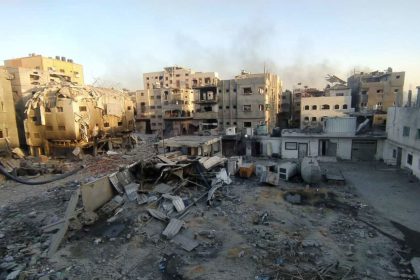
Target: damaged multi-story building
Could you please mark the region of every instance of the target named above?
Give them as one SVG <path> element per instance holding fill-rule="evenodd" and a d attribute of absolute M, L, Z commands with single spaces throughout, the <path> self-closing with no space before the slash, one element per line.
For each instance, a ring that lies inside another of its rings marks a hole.
<path fill-rule="evenodd" d="M 217 92 L 205 88 L 200 90 L 200 99 L 196 100 L 197 105 L 196 110 L 200 113 L 204 110 L 207 114 L 211 112 L 216 113 L 217 119 L 213 119 L 197 118 L 203 128 L 209 123 L 213 124 L 214 129 L 223 132 L 227 127 L 235 126 L 239 132 L 244 132 L 251 131 L 259 126 L 265 126 L 267 132 L 271 132 L 276 125 L 279 101 L 282 87 L 280 79 L 277 75 L 270 73 L 265 73 L 251 74 L 242 70 L 241 74 L 230 80 L 223 80 L 218 83 Z M 217 103 L 212 105 L 210 112 L 208 106 L 209 94 Z M 204 95 L 207 91 L 207 99 L 203 100 Z M 214 126 L 217 122 L 216 128 Z"/>
<path fill-rule="evenodd" d="M 134 129 L 134 104 L 129 96 L 124 92 L 111 89 L 99 88 L 87 86 L 79 86 L 68 83 L 52 83 L 35 89 L 33 95 L 27 104 L 24 124 L 27 144 L 29 146 L 31 155 L 56 155 L 71 152 L 76 148 L 83 149 L 91 149 L 94 153 L 102 147 L 110 149 L 117 145 L 121 146 L 130 143 L 130 134 Z"/>
<path fill-rule="evenodd" d="M 351 89 L 352 95 L 352 104 L 361 115 L 371 118 L 374 125 L 385 127 L 387 108 L 395 106 L 399 107 L 403 105 L 403 91 L 405 75 L 405 72 L 393 72 L 392 68 L 389 68 L 385 71 L 376 71 L 368 73 L 361 72 L 359 73 L 355 73 L 348 78 L 348 85 Z"/>
<path fill-rule="evenodd" d="M 141 131 L 147 131 L 161 135 L 168 136 L 174 136 L 187 134 L 191 134 L 198 131 L 198 124 L 193 120 L 194 108 L 194 88 L 205 86 L 217 85 L 219 78 L 217 72 L 197 72 L 187 68 L 176 66 L 171 67 L 165 67 L 163 71 L 146 73 L 143 75 L 144 89 L 136 92 L 137 114 L 138 129 Z"/>
<path fill-rule="evenodd" d="M 324 120 L 329 117 L 334 117 L 345 116 L 349 113 L 354 112 L 354 108 L 351 108 L 351 89 L 344 85 L 340 84 L 336 84 L 326 88 L 322 95 L 313 95 L 307 94 L 302 96 L 301 101 L 301 120 L 300 127 L 301 129 L 308 128 L 322 127 Z"/>
<path fill-rule="evenodd" d="M 25 145 L 25 136 L 23 122 L 25 115 L 24 111 L 26 103 L 32 96 L 33 92 L 33 88 L 52 82 L 58 82 L 65 81 L 80 85 L 84 85 L 83 66 L 72 61 L 74 60 L 58 56 L 54 57 L 45 57 L 41 55 L 31 54 L 27 57 L 24 57 L 6 60 L 5 59 L 3 68 L 11 75 L 10 83 L 11 82 L 16 114 L 20 144 Z"/>
<path fill-rule="evenodd" d="M 19 142 L 16 121 L 14 102 L 13 98 L 12 89 L 10 81 L 11 77 L 9 73 L 4 69 L 0 69 L 0 153 L 9 153 L 11 148 L 19 147 Z"/>
<path fill-rule="evenodd" d="M 145 90 L 137 91 L 137 120 L 140 124 L 141 129 L 147 131 L 149 127 L 152 133 L 164 132 L 165 137 L 186 134 L 191 134 L 195 132 L 216 134 L 221 133 L 227 128 L 234 126 L 239 130 L 253 129 L 259 126 L 263 126 L 270 132 L 276 125 L 279 101 L 281 92 L 281 82 L 277 75 L 269 73 L 252 74 L 244 71 L 233 79 L 227 80 L 219 80 L 217 73 L 213 72 L 206 73 L 196 72 L 180 67 L 166 67 L 164 72 L 144 73 Z"/>

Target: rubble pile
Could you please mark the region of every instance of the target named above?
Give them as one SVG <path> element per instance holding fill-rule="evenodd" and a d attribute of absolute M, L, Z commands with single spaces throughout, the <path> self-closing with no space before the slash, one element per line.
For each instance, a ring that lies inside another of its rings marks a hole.
<path fill-rule="evenodd" d="M 320 182 L 314 189 L 301 183 L 276 180 L 276 184 L 262 182 L 254 176 L 255 168 L 253 162 L 245 162 L 231 168 L 227 159 L 217 156 L 187 156 L 178 151 L 155 155 L 151 144 L 145 144 L 140 152 L 135 152 L 131 155 L 106 155 L 96 158 L 86 158 L 87 167 L 78 181 L 69 179 L 64 185 L 51 189 L 39 197 L 33 197 L 1 209 L 0 256 L 0 279 L 97 279 L 319 279 L 415 279 L 409 260 L 409 253 L 399 241 L 383 234 L 389 230 L 387 221 L 379 217 L 371 207 L 360 203 L 350 187 Z"/>

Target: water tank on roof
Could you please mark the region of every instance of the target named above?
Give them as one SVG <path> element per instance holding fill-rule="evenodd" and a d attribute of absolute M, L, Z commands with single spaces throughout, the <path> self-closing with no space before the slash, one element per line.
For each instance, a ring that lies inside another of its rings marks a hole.
<path fill-rule="evenodd" d="M 331 118 L 326 118 L 324 132 L 327 133 L 334 133 L 351 134 L 355 134 L 356 128 L 356 117 L 333 117 Z"/>

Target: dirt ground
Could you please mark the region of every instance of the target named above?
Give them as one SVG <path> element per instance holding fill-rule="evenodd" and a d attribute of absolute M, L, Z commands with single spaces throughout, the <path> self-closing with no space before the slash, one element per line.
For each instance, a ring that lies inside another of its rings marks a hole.
<path fill-rule="evenodd" d="M 385 166 L 378 163 L 357 163 L 337 162 L 332 164 L 341 170 L 349 184 L 343 185 L 332 185 L 324 183 L 309 188 L 298 179 L 283 183 L 278 187 L 262 185 L 255 176 L 248 179 L 232 177 L 233 182 L 217 191 L 213 205 L 209 206 L 204 201 L 197 203 L 183 219 L 186 227 L 180 232 L 191 237 L 200 244 L 190 252 L 184 250 L 172 240 L 168 240 L 161 235 L 166 223 L 147 216 L 146 206 L 128 202 L 124 205 L 123 212 L 110 222 L 103 219 L 89 226 L 72 225 L 66 239 L 52 258 L 45 257 L 52 236 L 42 232 L 41 227 L 51 223 L 62 217 L 71 195 L 81 181 L 91 176 L 99 176 L 98 163 L 94 164 L 93 173 L 85 172 L 47 186 L 24 186 L 8 182 L 0 191 L 0 259 L 1 279 L 6 279 L 11 271 L 20 270 L 20 279 L 259 279 L 415 279 L 408 262 L 412 254 L 411 249 L 391 236 L 403 239 L 404 235 L 389 222 L 394 220 L 412 229 L 419 229 L 418 206 L 415 202 L 420 188 L 417 182 L 412 183 L 404 173 L 387 170 Z M 204 192 L 200 188 L 190 185 L 181 189 L 178 194 L 191 200 Z M 300 193 L 303 201 L 299 204 L 293 204 L 284 199 L 288 193 Z"/>

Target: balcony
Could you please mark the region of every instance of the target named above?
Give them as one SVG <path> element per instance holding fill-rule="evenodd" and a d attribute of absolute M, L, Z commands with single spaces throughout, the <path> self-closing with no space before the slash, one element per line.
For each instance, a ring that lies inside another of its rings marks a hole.
<path fill-rule="evenodd" d="M 175 110 L 167 110 L 164 112 L 163 119 L 168 120 L 177 120 L 192 119 L 193 117 L 190 111 L 181 110 L 177 110 L 177 109 Z"/>
<path fill-rule="evenodd" d="M 196 111 L 193 118 L 198 120 L 199 119 L 217 119 L 218 117 L 218 112 L 210 111 L 206 111 L 200 112 Z"/>
<path fill-rule="evenodd" d="M 215 98 L 209 99 L 200 99 L 193 102 L 196 104 L 214 104 L 218 103 L 218 99 L 216 96 Z"/>

